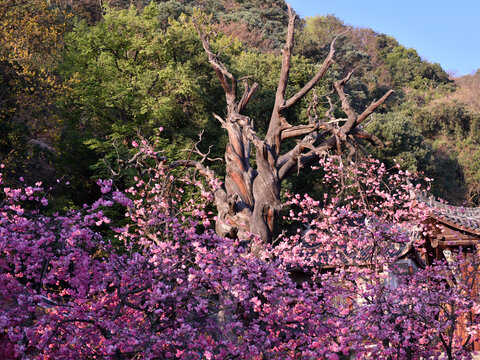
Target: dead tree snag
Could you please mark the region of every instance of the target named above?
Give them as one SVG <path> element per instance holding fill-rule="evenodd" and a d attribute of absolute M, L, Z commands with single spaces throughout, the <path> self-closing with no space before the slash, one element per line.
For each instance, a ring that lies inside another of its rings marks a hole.
<path fill-rule="evenodd" d="M 358 127 L 372 112 L 382 104 L 393 91 L 389 91 L 380 99 L 371 103 L 361 114 L 357 114 L 351 106 L 348 98 L 344 91 L 344 87 L 352 75 L 353 71 L 333 85 L 333 90 L 339 97 L 343 111 L 347 117 L 338 119 L 333 116 L 333 104 L 328 96 L 331 107 L 322 118 L 315 113 L 316 95 L 309 108 L 309 124 L 291 125 L 286 117 L 286 110 L 299 102 L 320 81 L 334 61 L 335 47 L 335 38 L 331 43 L 329 53 L 316 73 L 308 83 L 290 98 L 286 98 L 286 93 L 291 65 L 292 50 L 294 43 L 294 25 L 295 15 L 288 5 L 289 21 L 286 43 L 283 49 L 281 73 L 276 93 L 274 106 L 265 137 L 261 139 L 253 129 L 253 119 L 241 114 L 259 86 L 249 78 L 237 79 L 211 50 L 209 33 L 196 22 L 195 25 L 211 65 L 216 74 L 225 93 L 226 105 L 226 117 L 214 116 L 227 132 L 229 141 L 225 151 L 226 175 L 223 187 L 213 189 L 218 215 L 216 230 L 219 235 L 244 237 L 248 232 L 257 235 L 267 241 L 272 240 L 274 226 L 282 206 L 280 195 L 282 181 L 289 176 L 316 162 L 322 154 L 332 151 L 341 151 L 348 148 L 350 158 L 355 150 L 355 139 L 365 139 L 375 144 L 381 144 L 379 139 Z M 216 175 L 202 163 L 190 161 L 177 163 L 186 166 L 194 166 L 208 179 L 213 181 Z M 296 145 L 287 151 L 282 151 L 282 143 L 291 138 L 298 138 Z M 251 146 L 255 146 L 256 168 L 250 166 Z M 239 97 L 238 83 L 242 84 L 242 93 Z"/>

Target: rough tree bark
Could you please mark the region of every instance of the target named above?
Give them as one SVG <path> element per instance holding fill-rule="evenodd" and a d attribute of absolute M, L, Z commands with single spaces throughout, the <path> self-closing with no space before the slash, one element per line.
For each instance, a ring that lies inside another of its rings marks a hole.
<path fill-rule="evenodd" d="M 285 95 L 288 82 L 294 38 L 294 25 L 295 15 L 288 5 L 289 21 L 286 43 L 283 49 L 281 73 L 276 93 L 275 102 L 265 139 L 259 139 L 253 127 L 253 120 L 242 113 L 258 87 L 257 83 L 251 83 L 249 78 L 236 79 L 212 51 L 210 45 L 210 34 L 196 22 L 195 24 L 210 63 L 219 79 L 225 93 L 227 112 L 224 118 L 214 114 L 214 116 L 226 130 L 229 140 L 225 151 L 226 175 L 223 187 L 214 189 L 214 200 L 218 211 L 216 230 L 219 235 L 244 238 L 249 232 L 259 236 L 266 241 L 271 241 L 275 224 L 282 206 L 280 195 L 282 181 L 289 176 L 316 162 L 322 154 L 332 151 L 340 152 L 344 149 L 348 149 L 350 158 L 355 150 L 356 139 L 361 138 L 381 146 L 381 141 L 373 135 L 364 131 L 359 126 L 376 108 L 382 104 L 393 91 L 389 91 L 380 99 L 371 103 L 360 115 L 353 110 L 343 88 L 354 72 L 349 72 L 346 77 L 335 83 L 333 87 L 341 102 L 343 111 L 347 117 L 338 119 L 333 117 L 333 104 L 329 98 L 330 108 L 323 117 L 319 117 L 315 110 L 317 100 L 315 96 L 308 110 L 309 124 L 291 125 L 286 118 L 286 110 L 300 101 L 320 80 L 334 62 L 335 38 L 331 43 L 329 52 L 318 71 L 306 85 L 288 100 Z M 201 162 L 188 160 L 176 162 L 172 167 L 180 165 L 194 167 L 210 181 L 215 180 L 215 173 Z M 293 148 L 282 152 L 282 142 L 293 137 L 299 139 Z M 252 145 L 256 148 L 256 168 L 252 167 L 250 162 Z M 243 83 L 243 94 L 238 96 L 238 82 Z"/>

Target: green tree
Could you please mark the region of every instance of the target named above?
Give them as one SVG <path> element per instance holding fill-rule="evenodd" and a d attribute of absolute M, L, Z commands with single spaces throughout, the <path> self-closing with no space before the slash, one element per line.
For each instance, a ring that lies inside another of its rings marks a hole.
<path fill-rule="evenodd" d="M 403 87 L 408 86 L 417 89 L 426 89 L 434 87 L 437 84 L 447 84 L 451 82 L 447 74 L 438 63 L 431 64 L 421 59 L 416 50 L 412 49 L 408 49 L 398 44 L 392 47 L 393 44 L 386 42 L 389 46 L 380 49 L 380 53 L 384 56 L 385 65 L 390 72 L 394 87 Z"/>
<path fill-rule="evenodd" d="M 428 106 L 424 106 L 416 110 L 413 116 L 413 120 L 417 128 L 421 130 L 424 136 L 433 140 L 443 135 L 455 139 L 464 139 L 469 136 L 471 127 L 473 123 L 478 122 L 478 116 L 468 110 L 465 105 L 457 101 L 447 101 L 443 98 L 432 102 Z"/>
<path fill-rule="evenodd" d="M 6 165 L 6 182 L 11 183 L 17 181 L 19 177 L 35 177 L 36 181 L 52 177 L 53 143 L 61 132 L 61 121 L 56 112 L 56 100 L 66 92 L 68 84 L 61 82 L 55 71 L 63 49 L 63 38 L 70 25 L 70 15 L 50 6 L 46 2 L 38 0 L 19 1 L 15 0 L 0 1 L 0 162 Z"/>
<path fill-rule="evenodd" d="M 375 115 L 374 120 L 367 126 L 367 130 L 374 134 L 387 144 L 382 148 L 375 148 L 371 150 L 375 155 L 387 164 L 391 166 L 394 164 L 394 160 L 400 163 L 402 167 L 413 172 L 421 171 L 429 175 L 433 175 L 435 171 L 433 161 L 433 150 L 431 144 L 427 142 L 418 129 L 414 125 L 411 118 L 407 115 L 400 113 L 391 112 L 391 113 Z"/>
<path fill-rule="evenodd" d="M 171 157 L 179 157 L 183 154 L 180 150 L 189 147 L 203 128 L 211 136 L 216 136 L 215 130 L 207 124 L 210 113 L 219 107 L 217 92 L 210 91 L 212 76 L 196 33 L 191 24 L 185 17 L 171 21 L 164 31 L 159 20 L 160 11 L 154 2 L 140 11 L 133 6 L 127 9 L 119 10 L 107 7 L 104 20 L 92 26 L 83 21 L 78 23 L 66 39 L 66 52 L 62 70 L 65 77 L 74 79 L 75 83 L 66 103 L 69 115 L 69 124 L 63 140 L 68 144 L 72 139 L 97 152 L 97 169 L 103 169 L 104 160 L 112 164 L 126 152 L 125 145 L 138 138 L 139 134 L 149 139 L 155 138 L 159 128 L 163 128 L 162 136 L 163 146 Z M 220 36 L 218 48 L 228 45 L 228 39 Z M 240 44 L 233 44 L 227 51 L 238 52 Z M 70 166 L 76 166 L 77 161 L 69 158 Z"/>

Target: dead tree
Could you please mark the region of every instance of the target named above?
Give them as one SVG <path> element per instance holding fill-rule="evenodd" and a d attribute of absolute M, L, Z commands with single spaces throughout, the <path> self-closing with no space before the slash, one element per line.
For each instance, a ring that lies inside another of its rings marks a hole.
<path fill-rule="evenodd" d="M 227 112 L 224 118 L 213 114 L 227 132 L 229 140 L 225 151 L 226 175 L 223 187 L 214 189 L 214 201 L 218 212 L 216 230 L 219 235 L 244 237 L 246 233 L 251 233 L 259 236 L 266 241 L 272 241 L 274 226 L 282 206 L 280 195 L 282 181 L 288 177 L 318 161 L 321 155 L 331 151 L 349 150 L 349 156 L 353 155 L 357 138 L 365 139 L 373 143 L 381 144 L 379 139 L 361 129 L 360 124 L 378 107 L 382 104 L 393 91 L 389 91 L 380 99 L 371 103 L 362 113 L 358 114 L 354 111 L 344 90 L 345 85 L 352 75 L 353 71 L 334 84 L 333 89 L 337 94 L 346 118 L 334 118 L 333 113 L 333 104 L 329 97 L 330 108 L 322 118 L 318 116 L 315 110 L 317 100 L 315 96 L 308 110 L 309 124 L 291 125 L 286 117 L 286 111 L 301 100 L 322 78 L 328 69 L 334 62 L 335 40 L 331 43 L 329 53 L 316 73 L 306 85 L 290 98 L 285 97 L 289 75 L 294 37 L 294 25 L 295 15 L 288 5 L 289 20 L 286 43 L 283 49 L 281 73 L 276 93 L 275 102 L 265 137 L 261 140 L 253 127 L 253 120 L 242 113 L 258 87 L 257 83 L 249 84 L 249 78 L 237 79 L 211 50 L 209 33 L 196 23 L 196 27 L 210 63 L 218 78 L 225 93 Z M 176 162 L 170 166 L 193 166 L 206 178 L 212 182 L 215 178 L 213 171 L 199 161 L 186 160 Z M 282 151 L 282 143 L 291 138 L 298 139 L 296 145 L 287 151 Z M 256 168 L 251 167 L 251 147 L 255 146 Z M 239 81 L 243 86 L 242 96 L 238 96 L 239 91 L 238 87 Z"/>

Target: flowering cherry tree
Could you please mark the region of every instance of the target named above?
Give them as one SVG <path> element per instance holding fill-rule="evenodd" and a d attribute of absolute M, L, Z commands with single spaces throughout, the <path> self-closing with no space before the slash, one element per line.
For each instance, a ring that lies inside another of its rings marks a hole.
<path fill-rule="evenodd" d="M 216 217 L 208 211 L 217 184 L 205 184 L 192 179 L 191 174 L 179 172 L 174 174 L 155 150 L 143 141 L 135 158 L 137 165 L 145 164 L 135 186 L 123 192 L 116 190 L 112 180 L 99 181 L 102 197 L 92 205 L 63 213 L 49 213 L 48 200 L 40 184 L 15 189 L 3 188 L 0 216 L 0 353 L 3 358 L 222 359 L 377 359 L 470 358 L 453 329 L 466 315 L 476 313 L 479 304 L 469 294 L 468 282 L 451 283 L 456 273 L 447 262 L 421 270 L 416 275 L 402 274 L 396 288 L 390 287 L 385 266 L 393 264 L 394 256 L 388 251 L 390 244 L 411 245 L 411 228 L 421 231 L 424 208 L 410 196 L 415 187 L 407 180 L 412 177 L 398 169 L 392 174 L 374 159 L 355 166 L 345 165 L 337 158 L 320 161 L 334 192 L 317 201 L 307 196 L 290 195 L 291 212 L 287 217 L 302 230 L 278 237 L 271 245 L 252 235 L 250 241 L 221 237 L 212 230 Z M 292 269 L 300 269 L 308 274 L 308 281 L 292 281 Z M 477 321 L 470 317 L 467 323 L 471 341 L 477 337 Z M 124 212 L 125 218 L 107 215 Z M 204 190 L 196 193 L 190 190 L 198 187 Z"/>
<path fill-rule="evenodd" d="M 460 252 L 456 258 L 457 262 L 453 266 L 446 263 L 440 262 L 410 276 L 403 276 L 395 288 L 383 286 L 380 282 L 364 291 L 361 295 L 368 300 L 368 305 L 361 307 L 357 324 L 359 331 L 365 335 L 365 339 L 373 339 L 371 353 L 381 358 L 386 354 L 395 359 L 472 359 L 472 342 L 478 339 L 478 297 L 473 296 L 471 284 L 466 280 L 479 270 L 471 268 L 471 263 Z M 464 273 L 463 279 L 454 279 L 454 274 L 470 267 L 469 274 Z M 460 336 L 459 330 L 467 331 L 468 336 L 464 337 Z"/>

